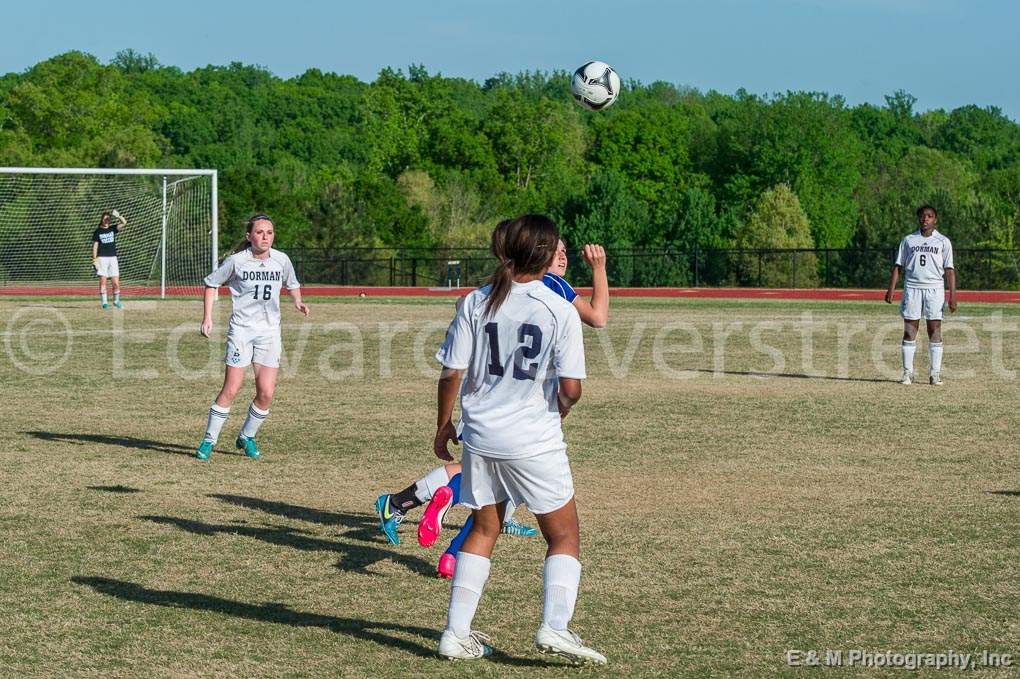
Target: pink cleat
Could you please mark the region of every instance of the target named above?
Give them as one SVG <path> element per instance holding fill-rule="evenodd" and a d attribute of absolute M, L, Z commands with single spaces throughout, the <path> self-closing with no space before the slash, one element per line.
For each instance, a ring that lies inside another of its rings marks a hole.
<path fill-rule="evenodd" d="M 439 577 L 447 579 L 452 579 L 454 575 L 456 560 L 455 555 L 448 553 L 444 553 L 440 559 L 437 571 Z"/>
<path fill-rule="evenodd" d="M 431 547 L 437 540 L 442 530 L 442 524 L 447 512 L 452 505 L 453 491 L 449 486 L 443 486 L 437 489 L 424 513 L 423 517 L 418 526 L 418 542 L 423 547 Z"/>

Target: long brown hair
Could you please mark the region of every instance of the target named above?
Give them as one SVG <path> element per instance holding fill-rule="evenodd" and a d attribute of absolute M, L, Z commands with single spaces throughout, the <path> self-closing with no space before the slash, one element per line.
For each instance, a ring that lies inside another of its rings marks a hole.
<path fill-rule="evenodd" d="M 486 305 L 486 314 L 490 316 L 498 311 L 511 289 L 514 276 L 544 272 L 553 260 L 559 238 L 559 229 L 552 219 L 544 215 L 526 214 L 514 219 L 500 222 L 493 231 L 490 246 L 491 252 L 499 262 L 489 280 L 492 287 Z"/>
<path fill-rule="evenodd" d="M 111 210 L 104 210 L 101 216 L 99 223 L 98 228 L 102 228 L 104 221 L 111 216 Z"/>
<path fill-rule="evenodd" d="M 263 213 L 257 213 L 249 218 L 246 224 L 246 234 L 250 234 L 254 224 L 258 221 L 269 221 L 275 228 L 275 224 L 269 216 Z M 228 256 L 235 254 L 243 250 L 251 248 L 251 242 L 245 238 L 241 238 L 232 248 Z"/>

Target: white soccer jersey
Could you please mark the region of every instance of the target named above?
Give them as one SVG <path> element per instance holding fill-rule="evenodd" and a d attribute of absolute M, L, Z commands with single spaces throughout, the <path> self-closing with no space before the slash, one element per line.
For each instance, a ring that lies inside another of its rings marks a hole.
<path fill-rule="evenodd" d="M 904 269 L 904 286 L 916 288 L 940 288 L 944 286 L 944 270 L 954 268 L 951 241 L 936 230 L 927 238 L 918 230 L 904 238 L 901 242 L 895 263 Z"/>
<path fill-rule="evenodd" d="M 280 296 L 282 287 L 292 290 L 300 287 L 291 262 L 287 254 L 271 248 L 266 259 L 256 259 L 248 248 L 226 258 L 218 269 L 205 278 L 204 282 L 207 287 L 229 286 L 234 309 L 229 322 L 232 327 L 245 328 L 278 328 L 280 324 Z"/>
<path fill-rule="evenodd" d="M 462 438 L 466 446 L 486 457 L 517 459 L 565 448 L 558 409 L 558 377 L 584 379 L 585 365 L 581 321 L 574 307 L 537 280 L 525 284 L 513 283 L 511 291 L 493 317 L 484 312 L 491 289 L 489 285 L 468 294 L 460 308 L 436 357 L 446 368 L 466 370 L 461 395 Z"/>

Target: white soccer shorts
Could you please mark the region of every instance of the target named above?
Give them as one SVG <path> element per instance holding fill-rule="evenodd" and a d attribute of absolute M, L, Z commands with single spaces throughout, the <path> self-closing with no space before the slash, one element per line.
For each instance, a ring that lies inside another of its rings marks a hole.
<path fill-rule="evenodd" d="M 279 367 L 282 350 L 282 342 L 279 329 L 241 329 L 230 327 L 227 334 L 226 349 L 224 361 L 227 366 L 245 368 L 253 363 L 267 367 L 275 368 Z"/>
<path fill-rule="evenodd" d="M 927 320 L 942 320 L 945 301 L 945 292 L 942 287 L 934 288 L 922 288 L 904 287 L 900 308 L 900 316 L 906 320 L 919 320 L 923 317 Z"/>
<path fill-rule="evenodd" d="M 525 504 L 533 514 L 539 515 L 553 512 L 568 503 L 574 495 L 574 490 L 571 471 L 565 448 L 522 459 L 486 458 L 465 446 L 462 461 L 461 503 L 473 509 L 496 504 L 509 500 L 517 505 Z"/>
<path fill-rule="evenodd" d="M 98 257 L 96 263 L 97 275 L 99 276 L 112 278 L 113 277 L 119 277 L 119 269 L 117 257 Z"/>

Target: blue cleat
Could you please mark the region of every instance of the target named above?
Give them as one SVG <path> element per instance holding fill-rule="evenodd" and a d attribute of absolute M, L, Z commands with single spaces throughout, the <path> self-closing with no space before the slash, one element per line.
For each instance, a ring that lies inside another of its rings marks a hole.
<path fill-rule="evenodd" d="M 102 303 L 101 307 L 105 310 L 109 309 L 109 304 L 107 303 Z"/>
<path fill-rule="evenodd" d="M 208 460 L 212 454 L 214 442 L 208 439 L 203 439 L 198 448 L 195 454 L 195 457 L 200 460 Z"/>
<path fill-rule="evenodd" d="M 260 458 L 260 453 L 255 442 L 254 438 L 249 438 L 239 435 L 235 442 L 237 449 L 244 450 L 244 453 L 248 458 L 256 460 Z"/>
<path fill-rule="evenodd" d="M 511 520 L 504 522 L 502 525 L 501 533 L 517 537 L 532 537 L 538 534 L 538 530 L 519 523 L 511 519 Z"/>
<path fill-rule="evenodd" d="M 396 545 L 400 545 L 400 541 L 397 531 L 400 524 L 404 518 L 404 514 L 398 510 L 391 510 L 390 505 L 390 495 L 386 494 L 379 497 L 376 502 L 375 509 L 380 519 L 380 528 L 390 543 Z"/>
<path fill-rule="evenodd" d="M 113 304 L 117 309 L 122 310 L 124 309 L 124 305 L 119 301 L 114 301 Z"/>

